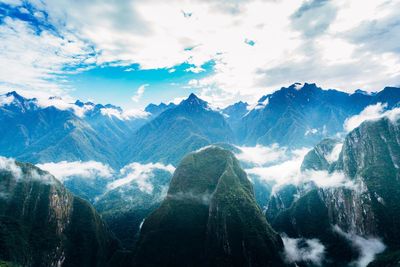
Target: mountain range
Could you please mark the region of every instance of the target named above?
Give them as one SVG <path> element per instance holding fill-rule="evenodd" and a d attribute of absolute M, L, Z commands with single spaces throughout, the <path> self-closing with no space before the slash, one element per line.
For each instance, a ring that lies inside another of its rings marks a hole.
<path fill-rule="evenodd" d="M 194 94 L 177 104 L 150 104 L 142 112 L 129 112 L 110 104 L 105 105 L 78 101 L 67 103 L 57 97 L 46 100 L 24 98 L 14 91 L 0 96 L 0 156 L 0 192 L 0 266 L 311 266 L 396 266 L 400 260 L 400 183 L 400 88 L 388 87 L 377 93 L 368 93 L 358 90 L 351 94 L 331 89 L 325 90 L 314 84 L 295 83 L 262 97 L 253 105 L 241 101 L 218 110 Z M 53 164 L 55 173 L 61 164 L 79 171 L 64 178 L 55 176 L 41 169 Z M 85 169 L 84 164 L 102 169 L 93 173 Z"/>
<path fill-rule="evenodd" d="M 121 167 L 133 161 L 142 162 L 160 162 L 177 164 L 185 154 L 212 143 L 228 143 L 240 145 L 270 145 L 275 143 L 289 147 L 299 147 L 316 145 L 321 139 L 343 132 L 343 124 L 348 117 L 358 114 L 367 106 L 379 103 L 386 103 L 389 110 L 400 102 L 400 89 L 388 86 L 378 93 L 368 94 L 360 90 L 350 94 L 335 90 L 324 90 L 313 84 L 300 84 L 296 83 L 259 99 L 256 105 L 250 106 L 246 103 L 239 102 L 224 109 L 216 110 L 209 107 L 208 103 L 192 94 L 178 105 L 172 104 L 148 105 L 143 114 L 134 116 L 125 115 L 121 108 L 111 105 L 76 102 L 61 108 L 51 102 L 45 106 L 35 99 L 26 99 L 13 91 L 1 96 L 0 115 L 0 155 L 34 163 L 83 160 L 95 160 L 116 167 Z"/>

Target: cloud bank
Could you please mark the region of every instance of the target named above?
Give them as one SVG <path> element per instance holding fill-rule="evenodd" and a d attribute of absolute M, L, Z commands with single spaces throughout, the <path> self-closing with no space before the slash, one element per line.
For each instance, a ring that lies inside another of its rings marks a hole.
<path fill-rule="evenodd" d="M 8 158 L 0 156 L 0 171 L 3 171 L 11 173 L 11 174 L 16 181 L 22 181 L 22 179 L 27 180 L 37 180 L 43 182 L 43 183 L 52 184 L 55 182 L 54 178 L 50 175 L 46 173 L 43 174 L 39 174 L 37 170 L 32 168 L 27 168 L 25 172 L 17 165 L 15 160 L 11 158 Z M 3 192 L 3 196 L 7 196 L 7 192 Z"/>
<path fill-rule="evenodd" d="M 359 236 L 354 234 L 346 233 L 337 226 L 334 226 L 334 230 L 351 242 L 354 247 L 358 248 L 360 252 L 360 256 L 357 260 L 353 262 L 351 266 L 364 267 L 368 266 L 369 263 L 373 261 L 376 255 L 383 252 L 386 248 L 383 242 L 378 238 L 369 237 L 369 238 Z"/>
<path fill-rule="evenodd" d="M 287 149 L 283 147 L 279 147 L 276 143 L 270 146 L 263 146 L 258 144 L 252 147 L 244 146 L 239 146 L 236 148 L 240 149 L 240 153 L 236 153 L 235 155 L 239 160 L 250 163 L 260 166 L 270 163 L 283 160 L 286 156 Z"/>
<path fill-rule="evenodd" d="M 148 118 L 151 114 L 143 110 L 139 109 L 121 110 L 113 108 L 103 108 L 101 109 L 100 110 L 101 114 L 109 117 L 112 118 L 114 117 L 120 120 L 140 119 Z"/>
<path fill-rule="evenodd" d="M 317 239 L 313 239 L 291 238 L 284 236 L 282 238 L 284 245 L 284 255 L 287 262 L 291 263 L 302 262 L 306 262 L 311 263 L 320 267 L 324 258 L 325 250 L 324 245 Z"/>
<path fill-rule="evenodd" d="M 153 185 L 149 182 L 149 178 L 154 177 L 154 171 L 158 169 L 159 170 L 163 170 L 168 172 L 173 173 L 175 169 L 172 165 L 166 165 L 159 163 L 154 163 L 142 164 L 134 162 L 122 168 L 119 175 L 121 177 L 111 182 L 107 185 L 107 190 L 112 190 L 119 187 L 126 186 L 133 182 L 137 184 L 140 190 L 147 193 L 152 193 L 153 189 Z"/>
<path fill-rule="evenodd" d="M 312 183 L 321 188 L 330 188 L 339 187 L 354 188 L 354 183 L 349 180 L 342 172 L 334 172 L 309 170 L 302 172 L 300 168 L 305 156 L 311 149 L 306 148 L 290 151 L 288 151 L 284 148 L 280 148 L 275 145 L 268 148 L 259 146 L 249 149 L 248 147 L 246 152 L 255 151 L 254 153 L 241 152 L 239 159 L 253 163 L 257 163 L 255 167 L 251 167 L 244 170 L 249 174 L 259 176 L 262 181 L 273 184 L 273 192 L 285 185 L 292 184 L 297 186 L 298 185 L 306 183 Z M 331 160 L 337 159 L 340 152 L 341 145 L 338 145 L 336 149 L 329 156 Z"/>
<path fill-rule="evenodd" d="M 142 85 L 137 89 L 136 94 L 130 99 L 135 102 L 139 102 L 139 101 L 144 93 L 145 92 L 145 88 L 150 85 L 148 84 L 144 84 Z"/>
<path fill-rule="evenodd" d="M 8 67 L 0 70 L 0 84 L 2 88 L 25 88 L 61 94 L 70 89 L 64 82 L 63 74 L 77 72 L 96 66 L 127 66 L 138 64 L 141 69 L 171 69 L 185 62 L 192 65 L 187 71 L 200 73 L 205 62 L 213 62 L 215 71 L 199 80 L 200 96 L 213 103 L 223 105 L 239 99 L 252 102 L 262 95 L 295 81 L 306 81 L 315 82 L 326 88 L 336 87 L 349 92 L 361 87 L 372 92 L 387 85 L 395 85 L 400 83 L 400 56 L 398 42 L 400 35 L 399 18 L 400 2 L 393 0 L 364 1 L 360 0 L 308 1 L 298 0 L 264 1 L 260 0 L 224 1 L 173 0 L 169 1 L 107 1 L 101 0 L 72 2 L 67 0 L 50 1 L 20 1 L 8 2 L 9 8 L 18 13 L 24 13 L 27 18 L 5 16 L 0 27 L 0 60 Z"/>
<path fill-rule="evenodd" d="M 17 178 L 20 178 L 22 174 L 21 168 L 17 166 L 14 159 L 4 157 L 0 156 L 0 170 L 4 171 L 11 172 L 12 175 Z"/>
<path fill-rule="evenodd" d="M 346 120 L 344 124 L 344 128 L 346 132 L 349 132 L 353 130 L 359 126 L 365 121 L 369 121 L 378 120 L 384 117 L 386 117 L 390 119 L 390 120 L 394 122 L 395 121 L 399 118 L 400 114 L 400 108 L 395 108 L 390 110 L 386 110 L 387 106 L 387 104 L 377 103 L 378 104 L 368 106 L 359 114 L 351 117 L 347 119 Z"/>
<path fill-rule="evenodd" d="M 64 161 L 55 163 L 55 162 L 44 163 L 35 165 L 38 167 L 49 172 L 62 182 L 74 177 L 79 177 L 87 179 L 102 178 L 111 178 L 114 172 L 112 168 L 102 163 L 94 161 L 89 161 L 85 162 L 79 161 L 70 162 Z"/>

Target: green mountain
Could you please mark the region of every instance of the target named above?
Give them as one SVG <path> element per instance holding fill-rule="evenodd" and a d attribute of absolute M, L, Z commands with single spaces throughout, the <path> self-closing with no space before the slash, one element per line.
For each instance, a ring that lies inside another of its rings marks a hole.
<path fill-rule="evenodd" d="M 125 148 L 125 157 L 131 161 L 144 162 L 159 162 L 176 164 L 188 153 L 210 144 L 220 142 L 232 143 L 233 139 L 233 133 L 230 127 L 224 118 L 222 114 L 211 109 L 206 102 L 200 99 L 192 93 L 188 98 L 175 107 L 171 107 L 163 112 L 157 117 L 140 128 L 132 137 L 127 148 Z"/>
<path fill-rule="evenodd" d="M 310 189 L 300 186 L 292 192 L 280 192 L 276 195 L 289 199 L 297 193 L 297 198 L 285 205 L 273 205 L 279 198 L 275 196 L 271 198 L 269 205 L 272 211 L 267 211 L 267 215 L 275 230 L 285 233 L 292 237 L 319 238 L 327 247 L 328 253 L 336 264 L 341 260 L 345 260 L 342 264 L 358 257 L 360 252 L 353 249 L 346 243 L 341 234 L 337 232 L 333 226 L 339 227 L 342 231 L 366 238 L 373 237 L 381 238 L 387 249 L 371 266 L 394 266 L 398 265 L 400 246 L 399 240 L 400 210 L 400 170 L 400 124 L 398 119 L 394 118 L 390 119 L 386 117 L 375 121 L 366 121 L 347 135 L 337 160 L 332 163 L 328 160 L 334 149 L 338 144 L 336 140 L 324 140 L 305 156 L 302 166 L 303 172 L 321 170 L 331 173 L 343 173 L 348 180 L 352 182 L 353 186 L 343 186 L 328 188 L 319 188 L 315 186 Z M 338 248 L 337 244 L 341 244 Z"/>
<path fill-rule="evenodd" d="M 5 158 L 1 158 L 0 183 L 0 260 L 23 266 L 105 266 L 119 246 L 116 240 L 92 206 L 82 199 L 75 197 L 67 190 L 51 175 L 30 164 L 17 162 Z M 9 266 L 15 265 L 3 263 Z"/>
<path fill-rule="evenodd" d="M 54 106 L 42 107 L 36 99 L 28 99 L 23 97 L 15 92 L 11 92 L 0 96 L 12 100 L 8 103 L 0 106 L 0 155 L 15 158 L 19 160 L 34 163 L 38 163 L 66 161 L 86 161 L 93 160 L 109 164 L 114 167 L 122 167 L 120 151 L 121 147 L 137 128 L 146 122 L 147 118 L 137 118 L 123 119 L 113 115 L 108 115 L 105 111 L 111 112 L 111 114 L 122 112 L 121 108 L 110 105 L 94 104 L 90 102 L 84 103 L 77 101 L 73 104 L 71 103 L 69 109 L 60 109 Z M 74 108 L 84 112 L 79 117 Z"/>
<path fill-rule="evenodd" d="M 143 223 L 134 256 L 133 266 L 285 266 L 280 256 L 283 246 L 281 238 L 272 229 L 267 222 L 255 200 L 252 186 L 245 173 L 232 153 L 221 148 L 215 147 L 209 147 L 188 155 L 180 163 L 173 176 L 167 196 L 159 208 L 152 213 Z"/>

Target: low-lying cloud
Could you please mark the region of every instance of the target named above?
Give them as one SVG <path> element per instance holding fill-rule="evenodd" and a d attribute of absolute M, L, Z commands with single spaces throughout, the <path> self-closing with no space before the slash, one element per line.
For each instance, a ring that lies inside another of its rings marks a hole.
<path fill-rule="evenodd" d="M 336 144 L 330 154 L 326 155 L 325 157 L 328 162 L 330 164 L 338 160 L 339 158 L 340 152 L 341 152 L 343 147 L 343 143 L 338 143 L 340 144 Z"/>
<path fill-rule="evenodd" d="M 47 173 L 41 174 L 36 170 L 38 169 L 30 168 L 26 169 L 26 172 L 24 173 L 20 166 L 17 165 L 15 160 L 11 158 L 1 157 L 0 155 L 0 171 L 3 171 L 11 173 L 11 174 L 15 180 L 19 181 L 26 180 L 37 180 L 47 184 L 54 183 L 55 181 L 53 177 Z M 7 194 L 7 191 L 3 193 Z"/>
<path fill-rule="evenodd" d="M 245 162 L 254 164 L 258 166 L 261 166 L 265 164 L 280 161 L 287 157 L 286 156 L 287 149 L 276 144 L 269 146 L 263 146 L 258 144 L 253 147 L 243 146 L 239 146 L 240 152 L 235 155 L 238 159 Z"/>
<path fill-rule="evenodd" d="M 14 96 L 12 96 L 0 95 L 0 107 L 3 106 L 8 105 L 14 101 Z"/>
<path fill-rule="evenodd" d="M 330 173 L 327 171 L 321 171 L 309 170 L 302 172 L 301 169 L 301 165 L 304 159 L 304 156 L 308 153 L 309 149 L 303 148 L 305 149 L 296 150 L 285 153 L 287 158 L 283 161 L 273 165 L 255 167 L 246 169 L 246 173 L 258 176 L 264 181 L 269 183 L 273 183 L 273 192 L 283 186 L 288 184 L 299 185 L 303 183 L 312 183 L 321 188 L 344 187 L 353 188 L 354 184 L 341 172 L 336 172 Z M 336 151 L 333 151 L 332 159 L 337 157 L 340 152 Z"/>
<path fill-rule="evenodd" d="M 22 172 L 19 166 L 17 166 L 14 159 L 4 157 L 0 156 L 0 170 L 3 171 L 11 172 L 12 175 L 17 178 L 20 178 L 22 174 Z"/>
<path fill-rule="evenodd" d="M 101 178 L 111 178 L 114 172 L 114 170 L 109 166 L 100 162 L 93 161 L 89 161 L 85 162 L 79 161 L 70 162 L 66 161 L 62 161 L 57 163 L 53 162 L 45 163 L 41 164 L 37 164 L 37 168 L 38 167 L 49 172 L 62 182 L 69 179 L 73 177 L 80 177 L 88 179 Z"/>
<path fill-rule="evenodd" d="M 284 245 L 284 252 L 285 260 L 290 263 L 302 262 L 306 262 L 311 263 L 315 265 L 321 266 L 325 253 L 325 248 L 323 244 L 317 239 L 290 238 L 284 235 L 282 238 Z"/>
<path fill-rule="evenodd" d="M 149 178 L 154 177 L 154 171 L 158 169 L 159 170 L 163 170 L 168 172 L 173 173 L 175 169 L 173 165 L 165 165 L 161 163 L 154 163 L 142 164 L 135 162 L 128 165 L 121 169 L 119 175 L 123 178 L 118 178 L 107 185 L 107 189 L 110 190 L 126 185 L 128 185 L 133 182 L 136 182 L 140 190 L 147 193 L 152 193 L 153 189 L 153 185 L 149 182 Z"/>
<path fill-rule="evenodd" d="M 101 108 L 100 111 L 102 115 L 107 116 L 111 118 L 114 117 L 120 120 L 126 120 L 144 118 L 146 118 L 151 114 L 143 110 L 137 109 L 132 109 L 124 111 L 123 110 L 119 110 L 115 108 Z"/>
<path fill-rule="evenodd" d="M 351 242 L 351 244 L 359 250 L 360 254 L 359 258 L 352 263 L 351 266 L 362 267 L 366 267 L 371 262 L 375 259 L 375 255 L 383 252 L 387 248 L 384 244 L 379 238 L 369 237 L 362 237 L 358 235 L 353 234 L 344 232 L 340 227 L 334 225 L 334 230 Z"/>
<path fill-rule="evenodd" d="M 391 121 L 395 121 L 399 118 L 400 112 L 400 108 L 395 108 L 390 110 L 386 110 L 387 106 L 387 104 L 377 103 L 378 104 L 368 106 L 359 114 L 346 119 L 343 126 L 346 132 L 349 132 L 353 130 L 359 126 L 365 121 L 370 120 L 377 120 L 382 118 L 385 117 L 389 118 Z"/>

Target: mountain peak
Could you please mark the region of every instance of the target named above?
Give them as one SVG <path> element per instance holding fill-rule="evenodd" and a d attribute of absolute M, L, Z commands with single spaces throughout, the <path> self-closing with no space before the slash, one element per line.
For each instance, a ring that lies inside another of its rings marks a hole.
<path fill-rule="evenodd" d="M 176 266 L 199 266 L 205 262 L 205 266 L 284 266 L 280 255 L 283 247 L 282 241 L 278 234 L 274 232 L 256 203 L 252 185 L 246 174 L 232 152 L 215 146 L 208 146 L 184 157 L 174 173 L 167 195 L 161 204 L 151 215 L 147 217 L 142 226 L 134 257 L 135 266 L 151 266 L 168 265 L 171 261 Z M 153 255 L 160 251 L 164 253 L 158 253 L 157 259 Z M 197 242 L 202 239 L 206 242 Z"/>
<path fill-rule="evenodd" d="M 7 93 L 6 92 L 5 97 L 13 97 L 21 102 L 24 100 L 26 100 L 26 98 L 25 98 L 19 94 L 15 91 L 12 91 Z"/>
<path fill-rule="evenodd" d="M 191 93 L 188 98 L 187 100 L 194 100 L 198 99 L 197 100 L 201 98 L 197 97 L 198 96 L 193 93 Z"/>
<path fill-rule="evenodd" d="M 201 99 L 193 93 L 191 93 L 187 99 L 182 101 L 180 104 L 180 105 L 189 106 L 199 106 L 205 108 L 209 107 L 208 106 L 208 103 L 205 101 Z"/>
<path fill-rule="evenodd" d="M 370 94 L 366 91 L 359 89 L 358 89 L 354 91 L 354 94 L 359 94 L 368 95 Z"/>
<path fill-rule="evenodd" d="M 10 110 L 10 108 L 12 109 L 21 111 L 25 111 L 29 109 L 35 109 L 37 100 L 36 98 L 28 99 L 22 96 L 15 91 L 12 91 L 5 94 L 1 95 L 0 96 L 0 106 L 2 106 L 7 105 Z"/>
<path fill-rule="evenodd" d="M 16 91 L 12 91 L 7 93 L 6 94 L 7 97 L 12 96 L 17 97 L 21 97 Z"/>

